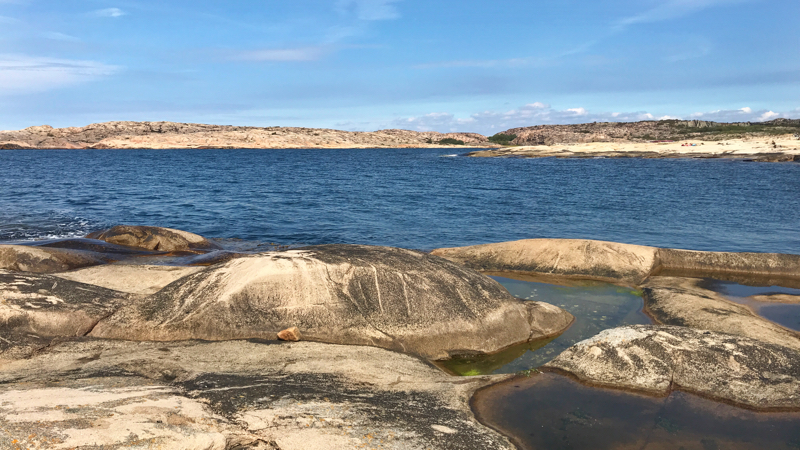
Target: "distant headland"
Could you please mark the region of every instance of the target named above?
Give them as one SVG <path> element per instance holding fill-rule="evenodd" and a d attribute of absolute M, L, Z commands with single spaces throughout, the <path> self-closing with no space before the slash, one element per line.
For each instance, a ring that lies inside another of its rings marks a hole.
<path fill-rule="evenodd" d="M 667 120 L 624 123 L 610 122 L 567 125 L 544 125 L 514 128 L 489 136 L 476 133 L 445 133 L 390 129 L 371 132 L 361 132 L 295 127 L 254 127 L 163 122 L 105 122 L 82 127 L 54 128 L 48 125 L 36 126 L 14 131 L 0 131 L 0 149 L 180 149 L 203 148 L 379 148 L 478 147 L 491 149 L 471 156 L 569 157 L 607 156 L 676 157 L 699 155 L 777 160 L 800 160 L 800 119 L 781 119 L 764 122 L 723 123 L 693 120 Z"/>

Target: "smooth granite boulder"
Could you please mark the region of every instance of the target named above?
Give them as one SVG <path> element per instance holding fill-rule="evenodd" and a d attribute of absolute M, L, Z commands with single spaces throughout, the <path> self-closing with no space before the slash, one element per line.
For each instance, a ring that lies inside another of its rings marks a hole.
<path fill-rule="evenodd" d="M 4 271 L 0 271 L 0 360 L 25 357 L 38 348 L 46 346 L 52 339 L 60 337 L 82 336 L 90 332 L 99 321 L 113 313 L 122 301 L 126 300 L 125 294 L 100 287 L 41 274 L 27 274 Z"/>
<path fill-rule="evenodd" d="M 514 272 L 549 275 L 571 276 L 632 284 L 638 284 L 650 274 L 656 262 L 656 248 L 602 241 L 571 239 L 530 239 L 525 240 L 452 248 L 435 249 L 432 254 L 460 263 L 477 270 L 488 272 Z"/>
<path fill-rule="evenodd" d="M 721 273 L 756 275 L 768 277 L 782 277 L 800 279 L 800 255 L 771 253 L 733 252 L 711 252 L 660 248 L 658 252 L 659 267 L 657 267 L 656 273 L 662 270 L 677 273 L 690 273 L 695 275 Z"/>
<path fill-rule="evenodd" d="M 280 330 L 296 326 L 306 340 L 345 344 L 370 345 L 414 353 L 433 359 L 446 358 L 457 353 L 492 353 L 514 344 L 558 334 L 571 324 L 573 317 L 556 306 L 516 299 L 494 280 L 446 260 L 420 252 L 394 248 L 353 245 L 322 245 L 287 251 L 263 253 L 239 258 L 207 268 L 177 280 L 155 294 L 127 305 L 95 327 L 90 335 L 104 338 L 165 341 L 189 339 L 221 340 L 251 338 L 273 339 Z"/>
<path fill-rule="evenodd" d="M 8 270 L 21 272 L 44 273 L 60 272 L 90 266 L 102 264 L 105 262 L 101 255 L 90 252 L 55 248 L 48 248 L 23 245 L 0 245 L 0 270 Z"/>
<path fill-rule="evenodd" d="M 640 391 L 664 396 L 675 388 L 707 397 L 761 410 L 800 409 L 800 351 L 740 336 L 673 326 L 653 326 L 635 325 L 606 330 L 569 348 L 544 367 L 548 369 L 569 373 L 588 384 Z"/>
<path fill-rule="evenodd" d="M 701 287 L 702 279 L 671 277 L 652 277 L 642 287 L 646 313 L 658 323 L 668 325 L 674 325 L 738 335 L 791 348 L 800 351 L 800 333 L 783 327 L 754 313 L 749 307 L 729 301 L 722 295 Z"/>
<path fill-rule="evenodd" d="M 221 249 L 218 245 L 199 235 L 185 231 L 168 228 L 145 226 L 118 225 L 107 229 L 88 234 L 85 238 L 102 240 L 110 243 L 149 250 L 166 252 L 199 250 L 203 251 Z"/>

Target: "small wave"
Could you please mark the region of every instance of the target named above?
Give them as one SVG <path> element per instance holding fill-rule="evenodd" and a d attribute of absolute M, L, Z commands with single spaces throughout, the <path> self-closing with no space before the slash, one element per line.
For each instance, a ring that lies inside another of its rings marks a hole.
<path fill-rule="evenodd" d="M 19 242 L 52 239 L 60 239 L 82 237 L 92 231 L 105 228 L 106 224 L 79 216 L 71 216 L 55 212 L 51 212 L 40 215 L 20 214 L 11 214 L 7 213 L 0 216 L 0 241 L 9 242 Z"/>
<path fill-rule="evenodd" d="M 440 157 L 456 157 L 460 155 L 457 154 L 447 154 L 443 155 L 440 155 Z"/>

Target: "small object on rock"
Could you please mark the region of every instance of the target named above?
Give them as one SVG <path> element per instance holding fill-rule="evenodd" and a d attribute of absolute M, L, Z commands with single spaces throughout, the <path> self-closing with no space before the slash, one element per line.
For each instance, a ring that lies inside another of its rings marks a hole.
<path fill-rule="evenodd" d="M 300 341 L 301 337 L 300 330 L 296 327 L 292 327 L 281 331 L 277 334 L 278 340 L 289 341 Z"/>

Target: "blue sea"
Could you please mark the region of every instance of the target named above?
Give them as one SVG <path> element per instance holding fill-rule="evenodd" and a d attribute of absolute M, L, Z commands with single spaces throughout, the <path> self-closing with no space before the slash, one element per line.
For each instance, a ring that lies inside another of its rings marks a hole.
<path fill-rule="evenodd" d="M 513 159 L 446 157 L 447 149 L 377 149 L 233 150 L 206 149 L 195 150 L 0 150 L 0 242 L 78 236 L 116 224 L 152 225 L 184 229 L 207 237 L 284 244 L 357 243 L 428 249 L 530 238 L 587 238 L 656 246 L 702 250 L 800 253 L 800 163 L 757 163 L 708 159 Z"/>

